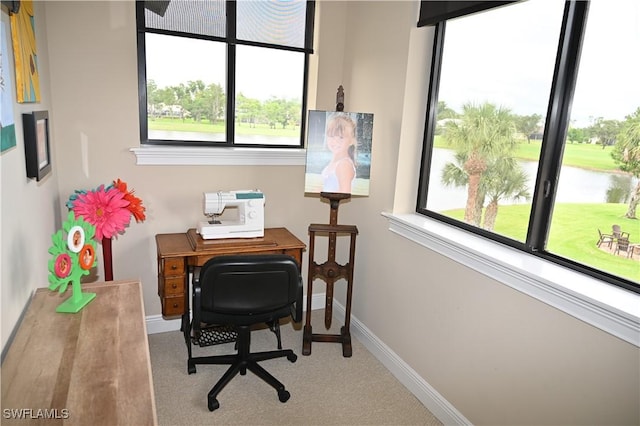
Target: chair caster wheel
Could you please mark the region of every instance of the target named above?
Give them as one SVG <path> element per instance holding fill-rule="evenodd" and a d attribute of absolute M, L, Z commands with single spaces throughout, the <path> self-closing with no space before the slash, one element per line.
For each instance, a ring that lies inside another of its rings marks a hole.
<path fill-rule="evenodd" d="M 297 355 L 295 354 L 290 354 L 292 355 L 287 355 L 287 359 L 291 362 L 293 363 L 296 362 L 297 358 Z"/>
<path fill-rule="evenodd" d="M 216 398 L 210 397 L 208 397 L 208 407 L 209 411 L 213 411 L 219 408 L 220 405 Z"/>
<path fill-rule="evenodd" d="M 280 402 L 284 403 L 289 400 L 290 396 L 290 394 L 288 391 L 284 390 L 280 391 L 278 391 L 278 395 Z"/>
<path fill-rule="evenodd" d="M 192 374 L 196 373 L 196 366 L 194 364 L 188 363 L 188 374 Z"/>

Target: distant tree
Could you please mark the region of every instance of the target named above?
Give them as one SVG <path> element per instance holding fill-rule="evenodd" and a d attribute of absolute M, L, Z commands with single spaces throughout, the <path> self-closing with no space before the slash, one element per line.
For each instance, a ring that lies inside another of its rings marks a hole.
<path fill-rule="evenodd" d="M 292 100 L 288 100 L 281 98 L 272 97 L 263 104 L 263 111 L 271 127 L 275 128 L 276 123 L 279 123 L 284 130 L 290 124 L 297 125 L 301 107 L 299 102 Z"/>
<path fill-rule="evenodd" d="M 178 102 L 178 98 L 176 94 L 176 90 L 171 87 L 166 88 L 162 88 L 157 90 L 157 99 L 159 102 L 159 104 L 169 105 L 173 105 Z"/>
<path fill-rule="evenodd" d="M 265 115 L 271 128 L 276 128 L 276 123 L 282 123 L 284 120 L 283 128 L 287 127 L 286 126 L 285 113 L 284 100 L 273 97 L 264 103 L 263 108 L 263 112 Z"/>
<path fill-rule="evenodd" d="M 620 170 L 631 173 L 635 178 L 640 178 L 640 106 L 635 112 L 626 117 L 617 136 L 617 140 L 611 155 L 614 160 L 618 165 Z M 636 218 L 636 211 L 637 207 L 640 202 L 640 181 L 639 181 L 631 197 L 625 217 L 630 218 Z"/>
<path fill-rule="evenodd" d="M 149 109 L 148 113 L 154 115 L 159 106 L 160 102 L 160 97 L 158 91 L 158 87 L 154 80 L 147 80 L 147 102 Z"/>
<path fill-rule="evenodd" d="M 201 80 L 197 80 L 195 81 L 188 81 L 186 84 L 182 83 L 174 89 L 178 98 L 178 104 L 197 121 L 208 116 L 208 106 L 206 100 L 201 96 L 205 88 L 205 83 Z M 184 113 L 182 117 L 184 119 Z"/>
<path fill-rule="evenodd" d="M 515 121 L 516 128 L 520 133 L 524 134 L 527 139 L 527 142 L 530 143 L 530 136 L 538 130 L 540 122 L 542 116 L 538 114 L 532 114 L 534 115 L 522 116 L 516 116 Z"/>
<path fill-rule="evenodd" d="M 599 144 L 601 144 L 603 149 L 615 143 L 616 137 L 620 131 L 621 122 L 614 120 L 605 120 L 601 117 L 598 117 L 589 129 L 591 136 L 597 138 Z"/>
<path fill-rule="evenodd" d="M 567 136 L 567 140 L 571 143 L 583 143 L 587 141 L 588 141 L 588 135 L 586 130 L 581 128 L 575 128 L 571 127 L 568 131 Z"/>
<path fill-rule="evenodd" d="M 226 95 L 221 85 L 213 83 L 207 86 L 203 92 L 200 95 L 205 101 L 207 108 L 207 119 L 208 117 L 212 124 L 224 116 L 226 108 Z"/>
<path fill-rule="evenodd" d="M 437 120 L 447 119 L 448 118 L 457 118 L 458 114 L 452 109 L 448 107 L 445 101 L 438 101 L 437 108 Z"/>
<path fill-rule="evenodd" d="M 236 96 L 236 116 L 239 121 L 243 123 L 248 123 L 250 127 L 255 127 L 255 126 L 259 119 L 261 114 L 261 104 L 258 99 L 248 98 L 241 93 Z"/>

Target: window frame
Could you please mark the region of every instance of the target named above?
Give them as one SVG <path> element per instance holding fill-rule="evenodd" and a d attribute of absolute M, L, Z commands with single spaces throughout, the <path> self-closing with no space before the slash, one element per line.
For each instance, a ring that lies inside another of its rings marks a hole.
<path fill-rule="evenodd" d="M 546 251 L 546 241 L 549 231 L 554 203 L 554 196 L 561 168 L 565 141 L 569 125 L 570 109 L 577 80 L 580 55 L 587 21 L 589 1 L 567 0 L 565 5 L 556 58 L 541 150 L 526 241 L 523 243 L 451 218 L 427 209 L 426 205 L 434 137 L 441 70 L 445 42 L 446 20 L 435 23 L 434 39 L 432 51 L 431 74 L 428 87 L 423 144 L 418 182 L 418 190 L 416 204 L 416 213 L 436 220 L 508 246 L 636 293 L 640 293 L 640 284 L 571 260 Z M 509 3 L 501 7 L 510 7 Z"/>
<path fill-rule="evenodd" d="M 159 148 L 164 147 L 175 153 L 174 148 L 181 148 L 192 152 L 191 148 L 223 148 L 241 155 L 245 147 L 248 151 L 265 150 L 299 150 L 304 148 L 307 109 L 309 66 L 309 55 L 313 53 L 313 41 L 315 6 L 315 0 L 306 0 L 305 34 L 304 47 L 297 47 L 245 40 L 236 39 L 236 1 L 225 1 L 226 19 L 225 29 L 227 35 L 223 37 L 191 34 L 145 27 L 145 1 L 136 1 L 136 31 L 138 75 L 139 118 L 140 126 L 140 148 L 131 150 L 138 156 L 144 153 L 144 148 Z M 148 134 L 146 61 L 146 44 L 145 37 L 147 33 L 151 33 L 226 43 L 226 101 L 225 126 L 226 134 L 225 141 L 194 141 L 149 139 Z M 300 141 L 294 145 L 270 144 L 244 144 L 235 142 L 235 111 L 236 45 L 242 45 L 304 53 L 303 83 L 301 101 Z M 162 152 L 157 149 L 154 152 Z"/>

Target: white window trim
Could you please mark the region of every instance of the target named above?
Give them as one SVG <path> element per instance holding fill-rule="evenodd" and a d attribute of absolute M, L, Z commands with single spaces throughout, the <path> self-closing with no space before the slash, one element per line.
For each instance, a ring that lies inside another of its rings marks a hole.
<path fill-rule="evenodd" d="M 389 230 L 481 273 L 543 302 L 640 348 L 640 295 L 620 288 L 505 245 L 487 239 L 455 227 L 418 214 L 404 214 L 382 213 L 389 221 Z"/>
<path fill-rule="evenodd" d="M 298 149 L 256 148 L 190 147 L 163 146 L 142 146 L 129 149 L 136 157 L 136 165 L 289 165 L 294 166 L 305 165 L 306 159 L 306 149 Z"/>

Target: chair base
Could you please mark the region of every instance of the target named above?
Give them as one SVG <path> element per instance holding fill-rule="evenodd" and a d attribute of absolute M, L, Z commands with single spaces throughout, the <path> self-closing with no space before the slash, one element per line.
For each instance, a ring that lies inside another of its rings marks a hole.
<path fill-rule="evenodd" d="M 196 365 L 201 364 L 230 364 L 229 368 L 208 393 L 208 407 L 211 412 L 219 407 L 219 403 L 217 400 L 217 396 L 224 388 L 238 373 L 245 375 L 247 370 L 251 371 L 276 390 L 280 401 L 284 403 L 290 398 L 290 393 L 286 390 L 284 385 L 262 367 L 257 362 L 282 357 L 286 357 L 290 362 L 294 362 L 298 359 L 296 355 L 291 349 L 252 353 L 249 352 L 250 340 L 250 326 L 238 326 L 237 354 L 233 355 L 224 355 L 205 357 L 192 357 L 189 353 L 188 364 L 188 373 L 192 374 L 196 373 Z"/>

